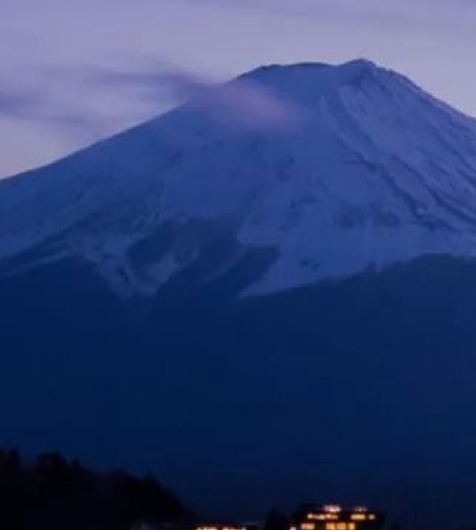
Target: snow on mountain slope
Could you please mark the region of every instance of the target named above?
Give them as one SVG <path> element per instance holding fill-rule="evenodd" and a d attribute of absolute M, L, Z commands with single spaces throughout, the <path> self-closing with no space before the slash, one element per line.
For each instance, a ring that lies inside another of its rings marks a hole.
<path fill-rule="evenodd" d="M 244 293 L 266 293 L 330 277 L 350 274 L 374 266 L 379 267 L 429 253 L 476 254 L 476 122 L 428 95 L 404 77 L 360 59 L 340 66 L 309 64 L 264 67 L 243 76 L 218 91 L 244 83 L 260 88 L 298 112 L 286 127 L 258 128 L 226 124 L 201 104 L 189 103 L 167 114 L 49 166 L 0 182 L 0 273 L 9 274 L 67 255 L 78 255 L 94 263 L 100 272 L 123 294 L 152 293 L 179 272 L 191 266 L 209 242 L 234 241 L 234 247 L 202 277 L 202 281 L 231 269 L 240 258 L 252 249 L 274 249 L 275 259 L 250 284 Z"/>

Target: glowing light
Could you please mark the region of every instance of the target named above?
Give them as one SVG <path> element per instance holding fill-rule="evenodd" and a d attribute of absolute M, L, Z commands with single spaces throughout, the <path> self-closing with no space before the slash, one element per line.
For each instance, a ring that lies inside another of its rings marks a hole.
<path fill-rule="evenodd" d="M 366 520 L 366 515 L 362 513 L 355 513 L 351 515 L 351 520 L 356 521 L 361 521 Z"/>
<path fill-rule="evenodd" d="M 324 511 L 330 513 L 340 513 L 341 511 L 341 507 L 338 505 L 325 505 L 323 508 Z"/>
<path fill-rule="evenodd" d="M 302 530 L 315 530 L 315 524 L 313 523 L 302 523 L 300 527 L 301 529 Z"/>

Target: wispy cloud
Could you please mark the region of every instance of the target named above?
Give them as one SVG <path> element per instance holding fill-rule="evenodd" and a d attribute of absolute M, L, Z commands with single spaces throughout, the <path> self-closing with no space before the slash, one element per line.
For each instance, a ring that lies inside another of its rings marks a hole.
<path fill-rule="evenodd" d="M 45 87 L 39 88 L 31 88 L 8 86 L 4 84 L 0 88 L 0 116 L 6 118 L 39 124 L 60 133 L 76 139 L 87 139 L 95 136 L 105 129 L 105 120 L 100 115 L 88 113 L 81 109 L 77 108 L 73 105 L 69 105 L 54 98 Z"/>
<path fill-rule="evenodd" d="M 10 118 L 26 118 L 36 112 L 36 109 L 43 104 L 43 97 L 39 94 L 32 91 L 20 89 L 16 90 L 8 88 L 0 87 L 0 115 Z"/>
<path fill-rule="evenodd" d="M 476 26 L 476 3 L 472 0 L 327 0 L 179 0 L 182 2 L 192 4 L 212 5 L 223 8 L 232 8 L 247 10 L 259 10 L 287 16 L 301 16 L 324 20 L 344 21 L 372 26 L 380 25 L 402 28 L 438 29 L 445 28 L 452 28 L 459 31 L 474 30 Z"/>
<path fill-rule="evenodd" d="M 14 167 L 21 168 L 55 158 L 168 110 L 172 106 L 190 99 L 200 102 L 214 118 L 238 125 L 261 127 L 277 123 L 288 127 L 296 110 L 278 95 L 250 85 L 214 90 L 215 81 L 190 72 L 211 72 L 220 77 L 232 77 L 265 63 L 289 63 L 303 61 L 341 62 L 363 56 L 405 73 L 437 95 L 471 114 L 475 114 L 473 52 L 476 41 L 476 0 L 67 0 L 0 0 L 0 176 Z M 93 81 L 84 68 L 84 64 L 108 66 Z M 154 61 L 159 56 L 184 67 L 185 73 L 174 67 Z M 51 74 L 51 65 L 72 70 Z"/>
<path fill-rule="evenodd" d="M 93 86 L 112 91 L 125 91 L 137 98 L 154 104 L 171 105 L 187 102 L 195 108 L 199 108 L 209 116 L 217 121 L 230 126 L 258 129 L 278 129 L 294 127 L 303 116 L 303 110 L 280 94 L 252 81 L 241 78 L 225 83 L 219 83 L 180 69 L 155 65 L 141 70 L 119 70 L 100 68 L 86 68 L 73 73 L 79 82 L 89 87 Z"/>
<path fill-rule="evenodd" d="M 209 80 L 181 69 L 155 64 L 143 65 L 141 69 L 111 69 L 83 65 L 75 68 L 45 69 L 43 76 L 55 79 L 56 90 L 52 90 L 47 81 L 29 86 L 0 83 L 0 117 L 36 124 L 67 140 L 86 144 L 116 132 L 120 129 L 151 117 L 182 103 L 186 102 L 220 124 L 228 127 L 258 130 L 279 130 L 293 128 L 303 116 L 302 111 L 283 97 L 257 84 L 241 79 L 226 83 Z M 95 99 L 121 97 L 128 102 L 131 109 L 129 116 L 118 106 L 105 113 L 103 108 L 86 107 L 76 95 L 89 92 Z M 136 107 L 150 110 L 137 113 L 133 110 L 134 102 Z"/>

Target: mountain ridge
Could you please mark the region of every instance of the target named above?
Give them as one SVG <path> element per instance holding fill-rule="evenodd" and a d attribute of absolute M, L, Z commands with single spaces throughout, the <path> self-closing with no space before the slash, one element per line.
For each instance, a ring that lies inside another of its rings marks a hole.
<path fill-rule="evenodd" d="M 447 528 L 449 524 L 468 525 L 476 516 L 472 500 L 476 461 L 472 449 L 476 434 L 473 418 L 476 285 L 476 265 L 474 260 L 434 255 L 377 272 L 369 271 L 344 279 L 329 280 L 264 296 L 235 300 L 234 273 L 218 283 L 191 289 L 188 281 L 147 300 L 148 307 L 121 302 L 93 267 L 71 259 L 45 265 L 10 279 L 0 278 L 0 353 L 3 369 L 0 373 L 0 435 L 5 444 L 18 446 L 31 454 L 52 446 L 103 469 L 119 461 L 129 470 L 156 472 L 180 495 L 205 512 L 227 514 L 257 514 L 274 503 L 290 507 L 303 498 L 363 499 L 400 515 L 408 528 L 419 528 L 430 518 L 436 528 Z"/>

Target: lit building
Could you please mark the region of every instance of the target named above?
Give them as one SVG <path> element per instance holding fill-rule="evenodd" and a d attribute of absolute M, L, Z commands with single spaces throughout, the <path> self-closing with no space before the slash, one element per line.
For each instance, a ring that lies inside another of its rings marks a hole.
<path fill-rule="evenodd" d="M 201 524 L 194 526 L 193 530 L 247 530 L 247 526 L 243 525 L 232 524 L 226 523 L 209 523 L 207 524 Z"/>
<path fill-rule="evenodd" d="M 357 506 L 353 508 L 343 508 L 338 505 L 325 505 L 321 506 L 309 504 L 304 504 L 292 515 L 290 530 L 381 530 L 384 526 L 384 517 L 382 513 L 371 510 L 364 506 Z"/>

